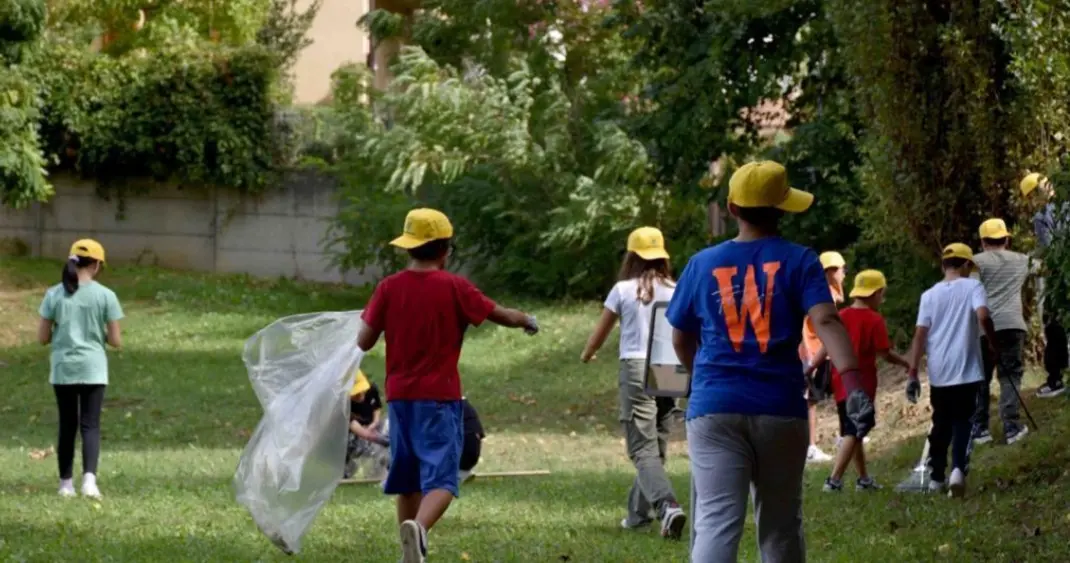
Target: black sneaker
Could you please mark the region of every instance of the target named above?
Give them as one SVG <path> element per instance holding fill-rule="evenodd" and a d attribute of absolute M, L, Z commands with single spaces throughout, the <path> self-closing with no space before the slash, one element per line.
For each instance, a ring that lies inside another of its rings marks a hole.
<path fill-rule="evenodd" d="M 686 515 L 678 505 L 673 504 L 666 508 L 661 520 L 661 534 L 663 538 L 676 540 L 681 538 L 687 520 Z"/>
<path fill-rule="evenodd" d="M 856 484 L 856 491 L 872 491 L 881 490 L 883 487 L 878 484 L 871 476 L 866 478 L 861 478 L 857 479 Z"/>
<path fill-rule="evenodd" d="M 1028 426 L 1023 425 L 1009 429 L 1005 432 L 1006 441 L 1008 445 L 1013 444 L 1025 438 L 1029 431 Z"/>
<path fill-rule="evenodd" d="M 838 480 L 828 477 L 825 481 L 822 489 L 824 493 L 825 492 L 839 492 L 843 490 L 843 485 L 842 480 Z"/>
<path fill-rule="evenodd" d="M 985 444 L 990 442 L 993 440 L 992 436 L 990 432 L 987 428 L 975 427 L 972 433 L 972 440 L 974 444 Z"/>
<path fill-rule="evenodd" d="M 1040 398 L 1052 398 L 1063 394 L 1066 389 L 1065 385 L 1061 380 L 1053 384 L 1046 384 L 1039 388 L 1036 395 Z"/>

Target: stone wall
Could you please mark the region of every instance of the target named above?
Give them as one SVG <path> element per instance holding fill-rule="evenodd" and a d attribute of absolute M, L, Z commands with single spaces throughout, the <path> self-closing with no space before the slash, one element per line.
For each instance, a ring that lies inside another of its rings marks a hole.
<path fill-rule="evenodd" d="M 287 177 L 281 186 L 257 197 L 241 196 L 232 190 L 182 188 L 171 185 L 153 185 L 145 195 L 126 196 L 124 214 L 120 218 L 118 202 L 100 199 L 93 184 L 64 174 L 50 179 L 57 190 L 51 201 L 21 210 L 0 209 L 0 237 L 8 248 L 23 248 L 32 256 L 64 259 L 73 240 L 84 237 L 96 238 L 107 248 L 109 262 L 146 264 L 185 270 L 230 273 L 245 273 L 260 277 L 285 277 L 328 282 L 363 283 L 371 278 L 352 272 L 344 276 L 331 264 L 331 255 L 324 249 L 328 228 L 337 211 L 336 188 L 329 180 L 314 173 L 300 172 Z"/>

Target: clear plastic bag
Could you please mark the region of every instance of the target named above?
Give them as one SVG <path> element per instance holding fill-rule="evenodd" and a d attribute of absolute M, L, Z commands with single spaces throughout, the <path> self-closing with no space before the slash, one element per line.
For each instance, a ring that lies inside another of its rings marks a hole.
<path fill-rule="evenodd" d="M 295 315 L 277 320 L 248 339 L 243 354 L 251 384 L 264 410 L 264 415 L 241 456 L 234 479 L 237 502 L 247 509 L 262 532 L 277 546 L 289 555 L 299 552 L 302 538 L 339 483 L 344 471 L 348 429 L 348 392 L 354 382 L 353 374 L 364 356 L 356 344 L 356 338 L 361 326 L 360 311 Z"/>

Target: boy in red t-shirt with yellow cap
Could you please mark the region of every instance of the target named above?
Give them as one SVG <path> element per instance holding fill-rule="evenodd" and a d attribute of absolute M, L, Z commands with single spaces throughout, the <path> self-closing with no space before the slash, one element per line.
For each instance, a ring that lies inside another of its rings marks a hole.
<path fill-rule="evenodd" d="M 487 320 L 506 327 L 523 328 L 531 335 L 539 330 L 532 316 L 497 305 L 466 279 L 445 270 L 454 230 L 446 215 L 433 209 L 415 209 L 406 216 L 403 234 L 390 243 L 408 252 L 411 259 L 408 268 L 379 282 L 362 316 L 363 326 L 358 337 L 358 347 L 367 352 L 386 333 L 386 393 L 390 433 L 391 465 L 383 488 L 387 495 L 397 495 L 397 510 L 404 563 L 423 563 L 427 554 L 426 535 L 458 495 L 458 472 L 463 446 L 462 392 L 458 365 L 464 333 L 468 326 L 477 326 Z"/>
<path fill-rule="evenodd" d="M 864 270 L 856 276 L 850 296 L 853 300 L 852 304 L 839 313 L 850 337 L 858 362 L 858 370 L 861 386 L 874 404 L 878 385 L 877 358 L 881 359 L 909 370 L 909 361 L 892 350 L 885 321 L 878 311 L 884 300 L 887 282 L 882 272 L 875 270 Z M 840 421 L 840 430 L 843 440 L 831 474 L 826 480 L 823 489 L 827 492 L 842 491 L 842 476 L 853 459 L 859 475 L 855 490 L 873 490 L 881 488 L 867 473 L 863 441 L 859 440 L 856 426 L 847 415 L 847 391 L 838 370 L 832 369 L 832 386 Z M 824 361 L 824 350 L 820 350 L 819 361 Z"/>

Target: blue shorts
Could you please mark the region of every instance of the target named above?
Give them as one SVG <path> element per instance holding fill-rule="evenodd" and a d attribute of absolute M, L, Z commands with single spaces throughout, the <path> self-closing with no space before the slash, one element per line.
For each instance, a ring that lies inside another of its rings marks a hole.
<path fill-rule="evenodd" d="M 412 401 L 402 400 L 389 402 L 388 409 L 390 436 L 391 464 L 383 491 L 389 495 L 425 493 L 438 489 L 444 489 L 459 497 L 458 474 L 463 441 L 462 401 Z"/>

